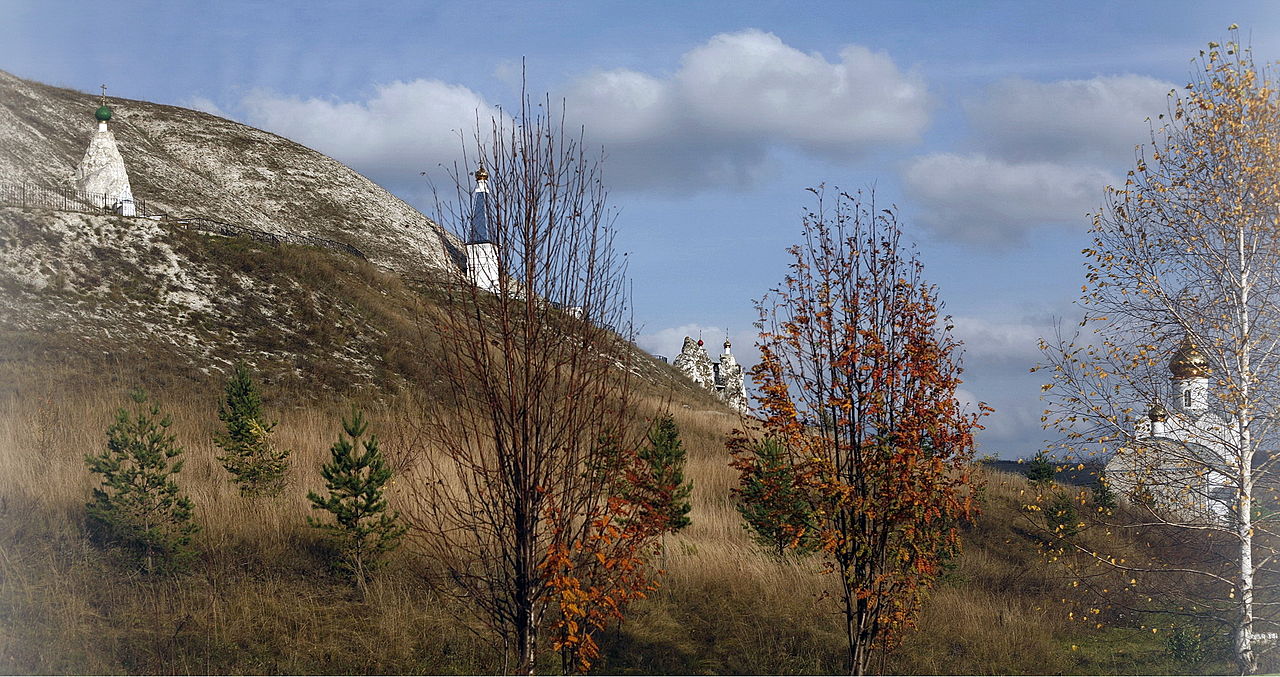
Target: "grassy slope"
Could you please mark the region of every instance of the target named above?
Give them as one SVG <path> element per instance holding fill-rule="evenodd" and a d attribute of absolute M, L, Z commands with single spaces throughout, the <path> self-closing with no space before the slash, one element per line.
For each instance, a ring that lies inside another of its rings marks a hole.
<path fill-rule="evenodd" d="M 320 486 L 317 469 L 352 402 L 365 406 L 386 448 L 405 466 L 414 415 L 402 375 L 416 376 L 415 350 L 431 350 L 430 333 L 415 320 L 438 308 L 439 294 L 427 283 L 407 283 L 365 264 L 322 251 L 171 232 L 161 239 L 231 289 L 237 274 L 272 287 L 273 305 L 294 314 L 283 319 L 227 293 L 225 304 L 187 324 L 188 340 L 168 341 L 165 333 L 134 328 L 136 340 L 118 340 L 128 323 L 117 313 L 90 313 L 72 326 L 117 330 L 114 344 L 88 330 L 90 340 L 60 334 L 57 326 L 6 326 L 0 395 L 0 670 L 11 672 L 271 673 L 486 672 L 498 667 L 488 646 L 468 630 L 462 603 L 430 591 L 433 566 L 405 547 L 378 580 L 365 602 L 329 570 L 328 554 L 306 522 L 306 490 Z M 671 379 L 671 372 L 655 365 L 646 383 L 643 416 L 671 407 L 691 456 L 687 475 L 694 481 L 692 527 L 666 541 L 664 586 L 606 638 L 604 672 L 745 673 L 838 672 L 844 642 L 818 560 L 778 563 L 757 550 L 741 527 L 729 493 L 734 480 L 721 443 L 738 421 L 710 398 Z M 924 673 L 1176 672 L 1185 667 L 1168 661 L 1161 638 L 1110 617 L 1102 629 L 1078 619 L 1090 603 L 1072 588 L 1067 574 L 1039 553 L 1020 512 L 1027 484 L 1015 475 L 989 474 L 982 517 L 968 529 L 966 551 L 929 601 L 916 632 L 886 660 L 886 671 Z M 176 578 L 139 579 L 87 544 L 81 526 L 91 480 L 81 459 L 103 444 L 103 432 L 128 386 L 146 384 L 173 417 L 188 462 L 180 481 L 197 505 L 199 555 L 189 574 Z M 281 420 L 278 441 L 295 452 L 290 489 L 280 499 L 257 501 L 240 498 L 217 463 L 210 436 L 216 429 L 222 364 L 241 353 L 252 356 L 265 379 L 268 411 Z M 111 297 L 148 299 L 162 293 L 148 276 L 121 277 L 82 300 L 89 307 L 109 309 Z M 62 289 L 22 290 L 24 307 L 35 311 L 69 305 Z M 179 321 L 159 314 L 132 318 L 143 324 Z M 335 359 L 346 350 L 379 359 Z M 391 500 L 405 501 L 404 484 L 395 485 Z M 209 356 L 199 345 L 232 346 Z"/>

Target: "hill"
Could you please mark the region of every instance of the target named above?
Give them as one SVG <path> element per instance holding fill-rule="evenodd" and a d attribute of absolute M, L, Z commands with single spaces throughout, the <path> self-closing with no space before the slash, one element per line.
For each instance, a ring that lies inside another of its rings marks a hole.
<path fill-rule="evenodd" d="M 149 208 L 175 217 L 204 217 L 270 232 L 317 236 L 355 246 L 382 268 L 409 273 L 442 268 L 457 260 L 458 239 L 421 213 L 348 167 L 316 151 L 276 135 L 209 114 L 174 106 L 113 97 L 111 128 L 126 163 L 135 196 L 145 200 Z M 30 81 L 0 70 L 0 162 L 2 180 L 49 188 L 68 187 L 96 124 L 93 117 L 99 97 Z"/>
<path fill-rule="evenodd" d="M 179 223 L 14 207 L 0 208 L 0 671 L 17 673 L 481 673 L 499 670 L 492 648 L 469 631 L 465 602 L 440 591 L 438 566 L 410 545 L 400 550 L 363 599 L 333 571 L 330 553 L 307 521 L 307 491 L 321 486 L 318 471 L 343 415 L 361 405 L 400 473 L 414 470 L 419 400 L 436 396 L 422 356 L 438 349 L 430 317 L 451 310 L 445 266 L 456 242 L 426 219 L 339 163 L 284 139 L 194 111 L 130 100 L 120 103 L 118 132 L 138 194 L 176 215 L 198 215 L 273 232 L 313 235 L 357 246 L 370 260 L 323 248 L 198 232 Z M 844 648 L 829 578 L 816 558 L 778 561 L 753 544 L 736 511 L 723 439 L 742 419 L 664 364 L 643 360 L 637 427 L 662 410 L 674 413 L 689 455 L 693 525 L 664 543 L 662 585 L 605 637 L 601 671 L 620 673 L 828 673 L 840 670 Z M 966 548 L 928 602 L 917 631 L 880 666 L 886 671 L 917 673 L 1165 672 L 1206 668 L 1172 661 L 1161 638 L 1113 612 L 1102 620 L 1026 525 L 1027 482 L 1016 476 L 983 470 L 982 516 L 965 529 Z M 195 503 L 196 559 L 182 577 L 140 577 L 86 540 L 83 509 L 93 483 L 83 456 L 103 448 L 104 432 L 128 387 L 145 385 L 172 417 L 186 465 L 178 482 Z M 0 105 L 19 122 L 0 139 L 0 166 L 9 175 L 51 184 L 67 180 L 82 150 L 94 97 L 0 74 Z M 263 382 L 267 413 L 280 420 L 277 443 L 294 451 L 285 495 L 272 500 L 241 497 L 220 466 L 212 439 L 225 367 L 236 358 L 249 361 Z M 390 489 L 392 506 L 404 507 L 415 499 L 401 482 Z M 388 227 L 401 214 L 409 227 Z"/>

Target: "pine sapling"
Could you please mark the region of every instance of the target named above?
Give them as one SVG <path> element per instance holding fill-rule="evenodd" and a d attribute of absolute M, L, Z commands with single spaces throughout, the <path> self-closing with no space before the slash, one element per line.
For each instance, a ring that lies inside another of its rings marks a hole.
<path fill-rule="evenodd" d="M 661 505 L 654 507 L 662 513 L 665 530 L 674 533 L 691 524 L 688 514 L 691 510 L 689 499 L 693 482 L 685 480 L 683 472 L 686 458 L 686 452 L 680 440 L 678 428 L 672 416 L 665 414 L 657 419 L 648 434 L 648 444 L 639 450 L 639 456 L 649 467 L 654 481 L 663 500 Z"/>
<path fill-rule="evenodd" d="M 183 463 L 179 458 L 183 451 L 168 432 L 171 421 L 140 389 L 129 394 L 137 406 L 133 413 L 121 408 L 107 431 L 107 448 L 98 455 L 86 455 L 85 461 L 90 471 L 101 476 L 101 485 L 93 490 L 92 499 L 86 506 L 90 536 L 100 544 L 121 547 L 134 554 L 146 572 L 176 569 L 190 555 L 189 546 L 191 537 L 199 528 L 191 522 L 193 504 L 179 489 L 173 478 L 181 471 Z"/>
<path fill-rule="evenodd" d="M 1049 485 L 1053 483 L 1056 474 L 1054 464 L 1044 450 L 1039 450 L 1028 464 L 1027 469 L 1025 473 L 1028 480 L 1037 485 Z"/>
<path fill-rule="evenodd" d="M 811 500 L 800 473 L 786 449 L 781 443 L 771 438 L 760 441 L 749 441 L 739 438 L 730 441 L 730 447 L 736 451 L 734 465 L 740 472 L 739 485 L 734 491 L 738 498 L 737 508 L 745 522 L 744 527 L 751 531 L 756 541 L 781 559 L 789 549 L 800 553 L 811 552 L 815 546 Z"/>
<path fill-rule="evenodd" d="M 275 496 L 281 494 L 287 479 L 289 450 L 279 449 L 270 438 L 276 423 L 264 419 L 260 392 L 245 363 L 238 362 L 225 386 L 225 396 L 217 414 L 226 427 L 226 434 L 215 436 L 214 441 L 226 453 L 217 457 L 239 486 L 241 494 L 247 496 Z"/>
<path fill-rule="evenodd" d="M 321 473 L 326 481 L 328 495 L 323 497 L 315 492 L 307 493 L 314 510 L 327 510 L 333 517 L 333 523 L 308 517 L 309 524 L 328 533 L 342 554 L 342 564 L 353 577 L 362 593 L 367 593 L 367 582 L 369 574 L 382 564 L 383 555 L 397 547 L 406 529 L 400 525 L 398 512 L 390 511 L 383 493 L 392 473 L 379 448 L 376 434 L 361 440 L 367 429 L 367 423 L 359 411 L 354 411 L 350 420 L 343 419 L 343 428 L 348 438 L 341 438 L 331 446 L 331 461 L 322 466 Z"/>

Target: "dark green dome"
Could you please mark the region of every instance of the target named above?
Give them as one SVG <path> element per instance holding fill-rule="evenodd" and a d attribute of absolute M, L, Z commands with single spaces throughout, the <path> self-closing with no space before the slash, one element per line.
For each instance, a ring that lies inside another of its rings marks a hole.
<path fill-rule="evenodd" d="M 100 121 L 105 122 L 110 120 L 112 116 L 112 111 L 107 105 L 102 105 L 95 111 L 95 118 Z"/>

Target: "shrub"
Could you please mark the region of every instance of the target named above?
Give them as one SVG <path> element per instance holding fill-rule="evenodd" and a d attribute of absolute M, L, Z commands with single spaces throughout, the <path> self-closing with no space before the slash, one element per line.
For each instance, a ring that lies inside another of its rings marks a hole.
<path fill-rule="evenodd" d="M 1037 452 L 1028 464 L 1025 474 L 1028 479 L 1033 483 L 1039 485 L 1044 485 L 1051 484 L 1054 480 L 1056 474 L 1054 464 L 1048 457 L 1044 450 Z"/>
<path fill-rule="evenodd" d="M 101 475 L 101 485 L 93 490 L 92 500 L 86 505 L 90 536 L 100 544 L 120 547 L 132 553 L 147 572 L 177 569 L 190 554 L 189 542 L 198 527 L 191 523 L 192 503 L 178 488 L 173 477 L 181 471 L 183 463 L 177 459 L 183 451 L 168 432 L 171 421 L 155 403 L 148 404 L 147 395 L 140 389 L 129 394 L 138 407 L 132 414 L 122 407 L 107 430 L 107 448 L 98 455 L 86 455 L 85 461 L 91 472 Z"/>
<path fill-rule="evenodd" d="M 785 447 L 774 439 L 766 439 L 762 441 L 745 443 L 748 454 L 739 454 L 735 464 L 740 473 L 740 485 L 735 491 L 738 497 L 737 509 L 757 542 L 781 558 L 789 547 L 801 552 L 809 552 L 814 546 L 812 530 L 803 528 L 797 529 L 795 525 L 808 525 L 812 523 L 812 509 L 809 497 L 800 480 L 800 475 Z"/>

